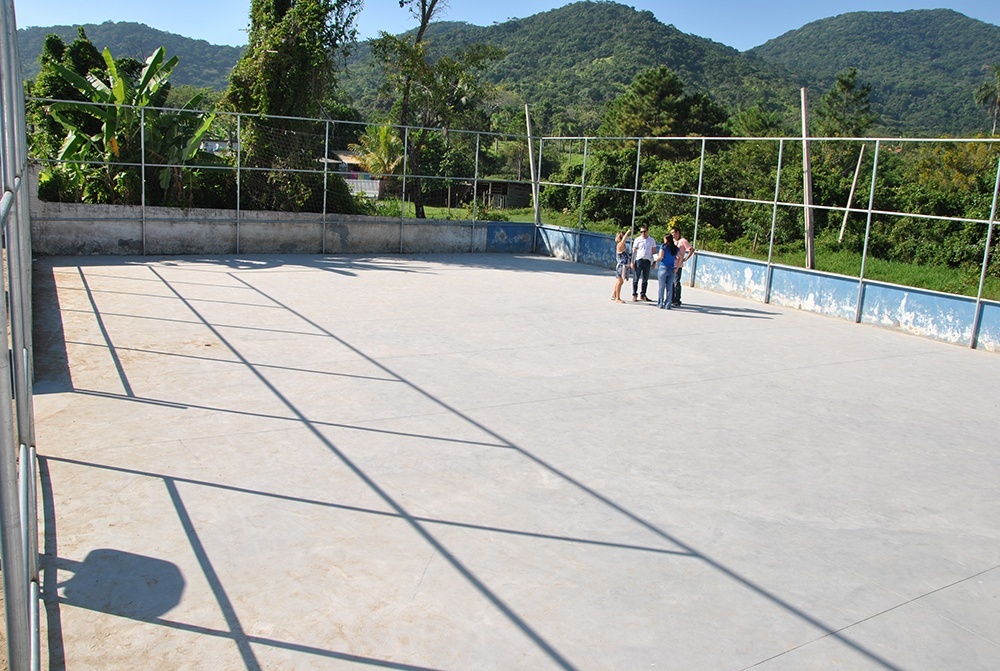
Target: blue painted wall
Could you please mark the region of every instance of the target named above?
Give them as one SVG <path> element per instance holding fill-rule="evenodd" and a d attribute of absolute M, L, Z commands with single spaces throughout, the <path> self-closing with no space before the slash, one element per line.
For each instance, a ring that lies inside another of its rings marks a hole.
<path fill-rule="evenodd" d="M 616 244 L 613 236 L 605 234 L 549 225 L 544 225 L 539 228 L 539 252 L 558 258 L 566 259 L 613 270 L 617 263 Z"/>
<path fill-rule="evenodd" d="M 993 352 L 1000 352 L 1000 303 L 990 302 L 984 302 L 982 305 L 982 313 L 977 344 L 977 348 Z"/>
<path fill-rule="evenodd" d="M 518 253 L 528 254 L 532 252 L 535 232 L 535 227 L 533 223 L 492 222 L 487 225 L 487 252 Z"/>
<path fill-rule="evenodd" d="M 693 272 L 696 287 L 853 321 L 857 315 L 859 279 L 845 276 L 773 264 L 769 270 L 766 262 L 700 251 L 685 268 L 682 281 L 689 283 Z M 865 281 L 862 296 L 861 321 L 967 347 L 972 341 L 976 302 L 971 298 L 869 281 Z M 538 228 L 538 253 L 606 268 L 615 267 L 615 244 L 612 236 L 546 225 Z M 984 302 L 977 344 L 977 348 L 1000 352 L 1000 303 Z M 768 275 L 770 271 L 770 291 L 768 295 Z"/>
<path fill-rule="evenodd" d="M 538 227 L 538 244 L 537 251 L 553 257 L 568 260 L 576 260 L 578 256 L 580 237 L 575 229 L 571 229 L 548 225 Z"/>
<path fill-rule="evenodd" d="M 725 256 L 707 252 L 698 252 L 694 259 L 695 263 L 692 267 L 694 271 L 696 287 L 764 302 L 766 297 L 767 264 L 752 260 Z"/>
<path fill-rule="evenodd" d="M 703 252 L 698 252 L 694 286 L 706 289 L 850 320 L 855 320 L 857 312 L 859 279 L 839 275 L 783 266 L 772 266 L 770 296 L 765 296 L 768 268 L 764 262 Z M 971 345 L 976 301 L 972 298 L 865 280 L 862 296 L 861 322 L 891 328 L 942 341 L 962 345 Z M 977 348 L 1000 352 L 1000 305 L 985 301 Z"/>
<path fill-rule="evenodd" d="M 612 236 L 588 232 L 583 232 L 580 236 L 579 261 L 588 264 L 613 270 L 617 264 L 616 251 L 616 244 Z"/>
<path fill-rule="evenodd" d="M 859 283 L 858 279 L 829 274 L 823 274 L 785 266 L 772 266 L 770 303 L 787 307 L 853 320 L 856 316 Z"/>
<path fill-rule="evenodd" d="M 975 299 L 971 298 L 920 290 L 912 288 L 866 282 L 863 295 L 862 322 L 889 327 L 947 342 L 969 345 L 972 340 L 972 330 L 975 313 Z"/>

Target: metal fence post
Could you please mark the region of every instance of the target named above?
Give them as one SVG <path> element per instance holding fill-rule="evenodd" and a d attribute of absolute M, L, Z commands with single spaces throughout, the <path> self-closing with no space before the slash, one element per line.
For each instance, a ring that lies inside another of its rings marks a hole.
<path fill-rule="evenodd" d="M 873 164 L 873 171 L 871 180 L 866 222 L 865 238 L 863 247 L 861 267 L 859 277 L 858 293 L 855 317 L 855 323 L 861 323 L 863 305 L 867 254 L 869 243 L 874 204 L 874 199 L 877 177 L 879 160 L 880 144 L 881 140 L 876 140 Z"/>
<path fill-rule="evenodd" d="M 998 160 L 998 167 L 993 196 L 991 210 L 984 251 L 983 263 L 977 296 L 975 313 L 970 344 L 971 348 L 977 348 L 982 312 L 982 298 L 989 260 L 994 225 L 996 220 L 998 201 L 1000 194 L 1000 160 Z"/>
<path fill-rule="evenodd" d="M 545 137 L 539 137 L 538 146 L 538 155 L 537 160 L 532 164 L 534 168 L 533 172 L 534 178 L 532 185 L 533 202 L 535 215 L 534 223 L 535 225 L 532 240 L 532 253 L 536 253 L 540 233 L 539 229 L 542 223 L 541 218 L 540 193 L 541 189 L 541 171 Z M 527 139 L 529 147 L 529 162 L 533 144 L 530 135 Z"/>
<path fill-rule="evenodd" d="M 18 437 L 22 444 L 34 445 L 32 397 L 32 381 L 29 351 L 31 323 L 30 316 L 30 305 L 25 305 L 30 293 L 30 263 L 26 266 L 24 256 L 24 237 L 21 231 L 22 213 L 26 214 L 27 202 L 15 203 L 14 217 L 7 221 L 6 232 L 7 264 L 9 291 L 9 327 L 11 346 L 11 362 L 13 373 L 13 391 L 16 402 L 14 410 Z M 23 181 L 18 179 L 21 192 L 28 185 Z"/>
<path fill-rule="evenodd" d="M 703 188 L 706 148 L 706 138 L 702 137 L 701 145 L 700 162 L 699 169 L 698 188 L 696 198 L 696 208 L 692 246 L 697 251 L 698 239 L 698 229 L 700 221 L 700 213 Z M 698 260 L 698 256 L 696 252 L 692 257 L 691 271 L 687 286 L 694 287 L 697 270 Z"/>
<path fill-rule="evenodd" d="M 236 146 L 236 206 L 236 253 L 240 254 L 241 218 L 241 169 L 242 149 L 241 126 L 241 114 L 237 113 L 236 117 L 237 121 Z"/>
<path fill-rule="evenodd" d="M 409 142 L 408 138 L 409 132 L 409 127 L 404 127 L 404 144 L 403 159 L 402 182 L 401 209 L 400 208 L 401 227 L 402 225 L 402 219 L 405 218 L 406 198 L 406 191 L 408 164 Z"/>
<path fill-rule="evenodd" d="M 406 204 L 407 161 L 409 152 L 409 126 L 404 129 L 404 153 L 403 176 L 403 187 L 402 194 L 401 213 L 399 225 L 399 253 L 403 254 L 403 244 Z"/>
<path fill-rule="evenodd" d="M 26 276 L 25 257 L 23 230 L 26 221 L 29 227 L 26 137 L 23 86 L 17 47 L 13 0 L 4 0 L 1 5 L 3 38 L 0 42 L 0 175 L 3 190 L 0 199 L 0 226 L 5 232 L 6 262 L 11 282 L 7 301 L 0 311 L 0 331 L 7 333 L 11 329 L 12 349 L 0 357 L 0 559 L 5 600 L 8 665 L 14 671 L 26 671 L 35 657 L 33 650 L 37 637 L 31 633 L 32 615 L 38 607 L 30 601 L 36 590 L 30 586 L 33 576 L 29 568 L 30 539 L 36 528 L 30 516 L 34 508 L 25 504 L 22 487 L 29 485 L 36 471 L 26 455 L 20 459 L 24 472 L 19 480 L 18 462 L 22 445 L 33 441 L 33 428 L 23 423 L 32 421 L 30 409 L 30 357 L 24 355 L 30 343 L 30 307 L 23 304 L 30 293 L 30 275 Z"/>
<path fill-rule="evenodd" d="M 37 457 L 36 452 L 33 401 L 34 370 L 33 365 L 32 259 L 30 213 L 29 208 L 31 182 L 28 176 L 28 159 L 26 141 L 26 120 L 23 84 L 16 77 L 16 95 L 19 103 L 13 106 L 14 126 L 22 130 L 14 144 L 16 159 L 21 175 L 15 197 L 17 221 L 13 239 L 16 243 L 16 255 L 11 256 L 16 262 L 13 271 L 17 278 L 16 288 L 10 304 L 20 323 L 13 339 L 15 356 L 19 354 L 20 366 L 14 361 L 15 373 L 21 382 L 16 404 L 18 435 L 22 448 L 21 469 L 24 474 L 20 482 L 22 505 L 22 533 L 26 563 L 28 629 L 30 658 L 29 663 L 32 670 L 40 669 L 40 636 L 39 623 L 40 589 L 38 548 L 37 499 Z M 16 64 L 20 62 L 14 44 L 15 56 L 10 62 Z"/>
<path fill-rule="evenodd" d="M 577 243 L 574 255 L 574 261 L 579 263 L 579 249 L 581 242 L 581 231 L 583 227 L 583 215 L 585 191 L 586 179 L 586 174 L 588 159 L 588 138 L 584 138 L 584 149 L 583 162 L 581 174 L 581 179 L 578 222 Z"/>
<path fill-rule="evenodd" d="M 470 245 L 470 253 L 475 253 L 475 239 L 478 193 L 479 164 L 480 156 L 480 143 L 481 133 L 476 133 L 475 158 L 475 163 L 473 183 L 472 225 Z"/>
<path fill-rule="evenodd" d="M 147 239 L 146 230 L 147 226 L 146 219 L 146 179 L 145 150 L 145 135 L 146 133 L 144 108 L 140 108 L 140 129 L 141 151 L 140 161 L 141 177 L 141 216 L 142 220 L 141 224 L 142 232 L 142 254 L 146 256 L 147 250 Z"/>
<path fill-rule="evenodd" d="M 633 193 L 633 200 L 631 218 L 630 230 L 634 232 L 636 220 L 638 196 L 640 185 L 640 173 L 641 151 L 642 138 L 638 138 L 635 175 Z"/>
<path fill-rule="evenodd" d="M 772 285 L 773 259 L 773 254 L 779 198 L 783 155 L 784 140 L 780 138 L 776 172 L 776 177 L 770 234 L 769 246 L 764 303 L 769 305 Z"/>
<path fill-rule="evenodd" d="M 11 669 L 27 669 L 31 653 L 31 641 L 29 621 L 29 595 L 22 528 L 21 499 L 19 494 L 18 469 L 19 446 L 15 436 L 15 429 L 11 410 L 14 400 L 10 384 L 11 376 L 9 357 L 4 355 L 0 359 L 0 449 L 0 544 L 0 558 L 3 568 L 2 575 L 4 588 L 8 659 Z M 6 310 L 0 310 L 0 328 L 7 329 Z"/>
<path fill-rule="evenodd" d="M 538 154 L 537 159 L 535 162 L 535 173 L 537 181 L 540 183 L 541 179 L 541 170 L 543 157 L 545 137 L 538 137 Z M 521 176 L 519 168 L 519 177 Z M 540 190 L 540 184 L 539 186 L 539 192 Z M 540 191 L 539 196 L 540 198 Z"/>
<path fill-rule="evenodd" d="M 325 129 L 324 160 L 323 163 L 323 200 L 322 223 L 322 230 L 321 253 L 326 254 L 327 220 L 328 188 L 329 141 L 330 125 L 329 119 L 324 123 Z"/>

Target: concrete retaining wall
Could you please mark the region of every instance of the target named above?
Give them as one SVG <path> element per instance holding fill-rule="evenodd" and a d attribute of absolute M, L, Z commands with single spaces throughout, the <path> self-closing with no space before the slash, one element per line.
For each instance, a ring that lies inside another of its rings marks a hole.
<path fill-rule="evenodd" d="M 235 211 L 146 207 L 144 216 L 140 207 L 43 203 L 34 200 L 31 207 L 33 251 L 42 255 L 164 255 L 258 253 L 317 254 L 442 253 L 537 253 L 610 269 L 615 267 L 615 245 L 611 236 L 547 225 L 536 227 L 530 223 L 421 220 L 338 215 L 307 214 L 241 211 L 238 224 Z M 970 298 L 869 281 L 862 283 L 854 278 L 782 266 L 768 266 L 765 262 L 700 251 L 685 269 L 682 281 L 699 288 L 894 329 L 955 344 L 1000 352 L 1000 303 L 984 301 L 979 305 L 979 325 L 976 329 L 977 302 Z"/>
<path fill-rule="evenodd" d="M 1000 303 L 988 302 L 983 302 L 982 309 L 981 320 L 977 337 L 976 348 L 994 352 L 1000 352 Z"/>
<path fill-rule="evenodd" d="M 31 210 L 33 252 L 44 255 L 157 255 L 286 253 L 290 254 L 407 253 L 473 253 L 492 252 L 531 253 L 535 227 L 529 223 L 417 220 L 332 214 L 324 224 L 322 215 L 314 214 L 241 211 L 237 223 L 236 212 L 229 210 L 146 207 L 144 220 L 141 207 L 127 206 L 39 203 Z"/>
<path fill-rule="evenodd" d="M 738 296 L 762 302 L 766 300 L 767 263 L 698 252 L 692 260 L 692 266 L 695 274 L 697 287 Z"/>
<path fill-rule="evenodd" d="M 616 265 L 615 243 L 612 237 L 605 234 L 542 224 L 538 229 L 538 250 L 554 257 L 606 268 L 614 269 Z"/>
<path fill-rule="evenodd" d="M 979 329 L 975 329 L 977 303 L 974 298 L 907 287 L 826 273 L 782 266 L 771 266 L 769 286 L 767 263 L 704 252 L 697 254 L 694 285 L 699 288 L 731 294 L 788 307 L 895 329 L 942 341 L 996 352 L 1000 350 L 1000 302 L 981 301 Z"/>
<path fill-rule="evenodd" d="M 981 301 L 979 328 L 975 329 L 976 299 L 867 280 L 862 283 L 856 278 L 778 265 L 769 266 L 766 262 L 700 251 L 685 268 L 681 281 L 697 288 L 739 296 L 752 300 L 895 329 L 942 341 L 1000 353 L 1000 302 Z M 610 236 L 552 226 L 543 226 L 538 229 L 538 251 L 555 257 L 607 268 L 615 267 L 615 244 Z"/>
<path fill-rule="evenodd" d="M 772 266 L 769 302 L 783 306 L 851 320 L 855 320 L 858 297 L 858 279 L 826 273 L 821 273 L 784 266 Z M 766 275 L 767 268 L 765 263 L 761 268 Z"/>

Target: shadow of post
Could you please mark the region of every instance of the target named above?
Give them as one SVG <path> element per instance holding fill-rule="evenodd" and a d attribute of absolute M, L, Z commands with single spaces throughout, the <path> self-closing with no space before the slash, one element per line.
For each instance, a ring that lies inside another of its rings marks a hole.
<path fill-rule="evenodd" d="M 36 264 L 33 275 L 32 298 L 32 312 L 33 364 L 35 376 L 34 393 L 39 394 L 69 391 L 72 387 L 62 316 L 57 294 L 57 289 L 53 266 Z"/>

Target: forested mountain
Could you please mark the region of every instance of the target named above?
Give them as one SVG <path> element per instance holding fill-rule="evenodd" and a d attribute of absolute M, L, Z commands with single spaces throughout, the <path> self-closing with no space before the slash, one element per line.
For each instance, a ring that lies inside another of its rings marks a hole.
<path fill-rule="evenodd" d="M 109 21 L 101 24 L 87 24 L 83 26 L 90 41 L 101 51 L 107 46 L 116 58 L 131 57 L 142 62 L 160 46 L 165 47 L 168 56 L 178 55 L 180 61 L 171 78 L 173 84 L 212 88 L 220 91 L 227 86 L 229 73 L 241 54 L 242 48 L 213 45 L 203 40 L 197 40 L 162 31 L 137 23 Z M 18 31 L 18 46 L 22 61 L 22 70 L 25 78 L 33 78 L 39 71 L 38 57 L 41 53 L 45 37 L 50 34 L 58 34 L 67 45 L 78 37 L 78 26 L 53 26 L 49 27 L 34 27 Z"/>
<path fill-rule="evenodd" d="M 959 135 L 987 130 L 985 112 L 974 105 L 973 94 L 976 86 L 985 81 L 984 65 L 1000 63 L 1000 27 L 972 19 L 950 9 L 897 12 L 855 12 L 817 21 L 783 35 L 746 53 L 787 69 L 799 83 L 816 90 L 827 90 L 839 72 L 851 67 L 857 68 L 859 81 L 871 83 L 873 107 L 883 116 L 882 124 L 889 132 L 921 135 L 938 134 Z"/>
<path fill-rule="evenodd" d="M 577 2 L 557 9 L 487 27 L 453 22 L 433 23 L 425 36 L 431 56 L 439 49 L 455 49 L 477 42 L 495 45 L 506 51 L 506 56 L 488 69 L 487 77 L 535 108 L 550 107 L 556 120 L 550 132 L 595 130 L 605 105 L 623 92 L 637 73 L 653 66 L 665 65 L 679 74 L 688 92 L 704 91 L 731 109 L 759 103 L 772 108 L 797 105 L 797 88 L 772 66 L 743 57 L 737 50 L 713 41 L 684 33 L 659 21 L 652 13 L 610 2 Z M 378 70 L 371 66 L 370 50 L 364 44 L 351 58 L 351 76 L 344 82 L 348 92 L 366 108 L 377 108 L 374 95 L 378 82 Z"/>
<path fill-rule="evenodd" d="M 655 65 L 665 65 L 679 73 L 687 92 L 705 92 L 732 111 L 758 104 L 765 109 L 784 111 L 793 127 L 799 86 L 809 86 L 813 101 L 829 89 L 838 73 L 855 66 L 859 82 L 871 84 L 873 107 L 882 117 L 879 133 L 911 135 L 965 135 L 986 131 L 987 114 L 973 103 L 973 90 L 985 80 L 984 65 L 1000 63 L 1000 28 L 949 10 L 917 10 L 902 12 L 856 12 L 814 22 L 744 53 L 663 24 L 651 13 L 612 2 L 576 2 L 554 10 L 485 27 L 456 22 L 435 22 L 426 33 L 430 53 L 480 42 L 500 46 L 507 55 L 491 66 L 487 76 L 505 91 L 500 101 L 511 105 L 530 104 L 549 133 L 593 132 L 607 103 L 620 95 L 638 72 Z M 181 58 L 172 81 L 222 90 L 241 50 L 163 32 L 139 24 L 109 22 L 84 26 L 96 47 L 110 46 L 115 57 L 129 56 L 142 60 L 160 45 Z M 389 103 L 376 97 L 382 73 L 372 65 L 370 45 L 358 44 L 348 63 L 349 72 L 341 79 L 349 101 L 369 117 L 385 110 Z M 75 25 L 17 31 L 25 76 L 34 76 L 44 36 L 56 32 L 68 43 L 77 37 Z"/>

